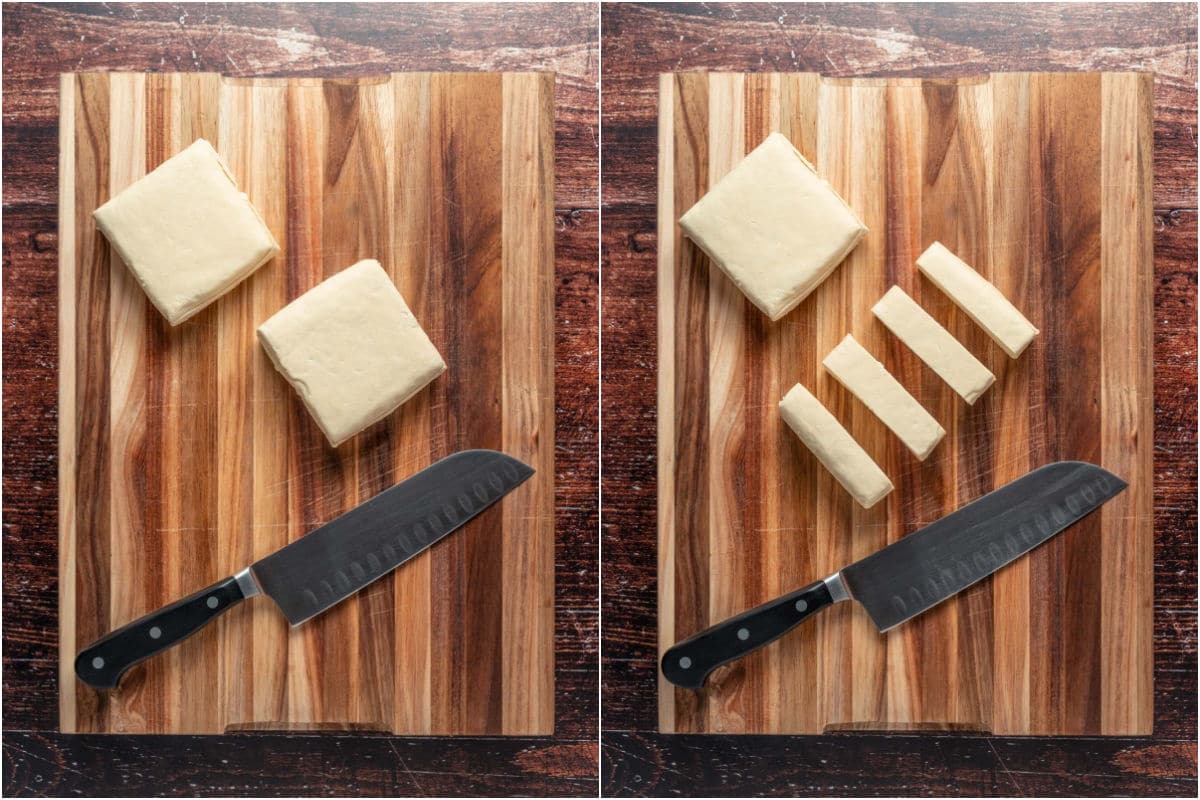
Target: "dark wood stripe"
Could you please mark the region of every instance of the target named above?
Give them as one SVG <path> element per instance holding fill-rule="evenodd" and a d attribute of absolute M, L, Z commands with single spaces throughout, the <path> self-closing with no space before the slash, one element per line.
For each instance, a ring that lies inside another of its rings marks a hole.
<path fill-rule="evenodd" d="M 1049 100 L 1051 149 L 1046 166 L 1054 172 L 1054 193 L 1045 204 L 1054 247 L 1047 264 L 1054 281 L 1048 298 L 1056 310 L 1049 321 L 1052 351 L 1059 357 L 1055 368 L 1059 391 L 1052 397 L 1061 426 L 1058 441 L 1062 458 L 1101 463 L 1100 384 L 1101 380 L 1100 257 L 1101 201 L 1100 166 L 1101 79 L 1099 74 L 1054 75 Z M 1059 627 L 1065 661 L 1059 666 L 1064 714 L 1060 733 L 1100 731 L 1101 688 L 1099 598 L 1101 594 L 1101 514 L 1092 514 L 1062 534 L 1062 562 L 1063 607 Z"/>
<path fill-rule="evenodd" d="M 447 376 L 452 398 L 450 413 L 457 449 L 476 448 L 502 449 L 501 388 L 502 348 L 502 262 L 501 258 L 502 170 L 501 140 L 503 104 L 502 78 L 499 74 L 458 76 L 452 83 L 447 105 L 456 132 L 448 151 L 453 167 L 447 185 L 452 220 L 448 264 L 453 265 L 453 290 L 448 296 L 455 309 L 453 337 L 459 342 L 458 359 Z M 465 582 L 453 590 L 463 593 L 464 618 L 458 621 L 465 662 L 447 667 L 461 670 L 467 713 L 464 733 L 502 730 L 502 586 L 503 539 L 499 534 L 503 523 L 502 508 L 495 504 L 459 532 L 465 560 Z"/>
<path fill-rule="evenodd" d="M 707 371 L 708 349 L 707 317 L 709 259 L 676 228 L 676 321 L 675 328 L 676 474 L 675 499 L 676 561 L 675 638 L 684 640 L 708 625 L 709 592 L 708 455 L 708 380 Z M 675 212 L 677 220 L 706 192 L 708 181 L 708 79 L 704 73 L 676 75 L 674 116 L 675 120 Z M 675 689 L 676 728 L 677 732 L 703 732 L 705 713 L 703 694 Z"/>
<path fill-rule="evenodd" d="M 322 281 L 336 274 L 369 255 L 362 254 L 359 227 L 366 212 L 356 179 L 356 159 L 360 122 L 358 84 L 348 80 L 323 82 L 325 136 L 322 190 Z M 350 720 L 356 717 L 357 691 L 352 678 L 357 673 L 362 653 L 358 621 L 360 598 L 354 595 L 323 614 L 316 622 L 321 625 L 322 645 L 320 663 L 324 714 L 327 719 Z M 357 498 L 357 438 L 351 438 L 334 449 L 324 442 L 322 447 L 319 515 L 324 522 L 355 506 Z"/>
<path fill-rule="evenodd" d="M 1029 230 L 1031 263 L 1029 297 L 1040 301 L 1040 318 L 1046 323 L 1041 327 L 1041 344 L 1022 355 L 1031 362 L 1029 421 L 1031 455 L 1030 466 L 1035 468 L 1060 458 L 1056 396 L 1061 389 L 1054 352 L 1056 310 L 1051 296 L 1053 289 L 1051 268 L 1057 247 L 1045 206 L 1058 200 L 1059 190 L 1054 183 L 1052 151 L 1048 148 L 1052 119 L 1049 104 L 1051 75 L 1035 75 L 1030 78 L 1029 196 L 1046 198 L 1043 204 L 1030 204 Z M 1058 672 L 1065 656 L 1057 632 L 1062 606 L 1061 568 L 1063 538 L 1056 537 L 1029 554 L 1030 585 L 1039 587 L 1039 596 L 1030 609 L 1030 733 L 1043 733 L 1056 731 L 1061 725 L 1062 702 Z"/>
<path fill-rule="evenodd" d="M 94 224 L 92 212 L 109 198 L 109 173 L 108 80 L 105 74 L 88 73 L 77 75 L 76 96 L 75 210 L 76 230 L 76 460 L 76 643 L 79 650 L 108 632 L 110 571 L 109 386 L 108 321 L 110 255 L 108 246 Z M 106 730 L 106 696 L 77 682 L 77 723 L 80 733 Z"/>
<path fill-rule="evenodd" d="M 744 332 L 742 364 L 744 373 L 743 428 L 740 452 L 725 454 L 740 475 L 733 498 L 741 510 L 744 547 L 739 555 L 738 586 L 740 607 L 749 608 L 771 599 L 780 539 L 791 534 L 780 531 L 776 520 L 767 518 L 766 511 L 778 503 L 778 474 L 774 460 L 777 454 L 774 438 L 767 442 L 768 421 L 779 420 L 772 412 L 768 389 L 776 366 L 771 358 L 771 347 L 781 326 L 773 322 L 747 299 L 738 297 L 743 306 Z M 776 648 L 763 650 L 746 660 L 739 709 L 745 730 L 762 730 L 776 714 L 778 704 L 770 689 L 770 679 L 777 677 Z M 769 74 L 745 76 L 744 95 L 743 153 L 749 153 L 772 132 L 771 117 L 774 101 Z"/>
<path fill-rule="evenodd" d="M 138 580 L 143 582 L 144 606 L 147 611 L 167 604 L 178 598 L 170 596 L 172 580 L 166 574 L 181 566 L 177 556 L 179 540 L 193 535 L 182 531 L 178 517 L 168 516 L 164 502 L 168 493 L 178 502 L 179 475 L 163 472 L 169 449 L 176 446 L 166 438 L 176 428 L 181 400 L 172 389 L 173 370 L 170 362 L 176 339 L 170 323 L 146 300 L 144 338 L 146 404 L 143 414 L 145 428 L 141 464 L 145 487 L 139 498 L 143 513 L 143 527 L 139 534 L 144 560 L 137 565 Z M 149 172 L 175 153 L 171 138 L 175 111 L 170 74 L 152 74 L 145 77 L 145 172 Z M 179 652 L 177 648 L 169 658 L 157 658 L 146 663 L 142 702 L 146 719 L 152 730 L 162 730 L 168 690 L 175 682 L 167 673 L 178 668 Z"/>
<path fill-rule="evenodd" d="M 888 198 L 886 239 L 885 288 L 897 285 L 911 297 L 917 294 L 915 260 L 922 251 L 922 206 L 923 164 L 912 158 L 922 135 L 921 92 L 917 86 L 894 85 L 887 88 L 885 98 L 885 193 Z M 900 673 L 887 676 L 889 718 L 923 719 L 922 705 L 923 685 L 930 679 L 917 657 L 921 628 L 907 625 L 889 638 L 889 670 Z M 925 462 L 917 461 L 906 448 L 900 447 L 900 469 L 890 476 L 895 486 L 896 505 L 891 508 L 888 529 L 889 542 L 913 532 L 924 522 L 925 482 L 936 474 L 943 452 L 937 451 Z M 941 390 L 938 380 L 898 338 L 880 329 L 882 324 L 875 318 L 868 323 L 879 331 L 886 343 L 879 354 L 899 381 L 925 405 Z"/>
<path fill-rule="evenodd" d="M 432 588 L 430 624 L 431 652 L 430 683 L 433 708 L 432 729 L 435 734 L 462 729 L 466 715 L 464 687 L 459 675 L 465 657 L 462 640 L 457 627 L 465 612 L 462 594 L 457 589 L 465 581 L 465 547 L 462 537 L 452 536 L 430 552 L 430 584 Z M 429 196 L 439 201 L 430 203 L 428 292 L 430 297 L 447 298 L 453 290 L 452 271 L 443 267 L 450 264 L 451 239 L 455 222 L 449 194 L 452 190 L 454 163 L 452 148 L 454 141 L 453 116 L 450 96 L 454 74 L 438 73 L 430 78 L 430 171 Z M 447 456 L 457 448 L 456 436 L 440 410 L 452 408 L 453 390 L 450 375 L 466 364 L 461 357 L 461 343 L 456 336 L 458 325 L 456 304 L 444 301 L 431 303 L 429 323 L 431 337 L 447 364 L 448 370 L 431 386 L 431 405 L 434 411 L 431 429 L 431 462 Z"/>
<path fill-rule="evenodd" d="M 286 184 L 289 221 L 284 250 L 286 261 L 286 295 L 289 303 L 320 283 L 324 276 L 324 140 L 327 135 L 322 88 L 317 83 L 302 79 L 289 81 L 287 108 L 288 151 Z M 296 391 L 289 389 L 288 402 L 289 468 L 288 536 L 291 541 L 306 535 L 336 513 L 325 497 L 325 476 L 337 465 L 327 441 Z M 289 676 L 289 701 L 308 706 L 308 713 L 318 720 L 329 720 L 321 692 L 323 656 L 326 648 L 325 619 L 318 619 L 307 625 L 299 648 L 292 643 L 288 657 L 302 662 Z"/>
<path fill-rule="evenodd" d="M 502 438 L 500 383 L 501 309 L 501 144 L 502 86 L 500 75 L 436 75 L 433 88 L 435 137 L 430 146 L 440 157 L 434 168 L 432 195 L 436 199 L 431 234 L 433 263 L 444 265 L 437 296 L 444 298 L 445 356 L 449 370 L 437 382 L 447 412 L 445 444 L 450 451 L 472 447 L 501 448 Z M 499 730 L 502 723 L 500 645 L 502 630 L 502 538 L 496 534 L 503 522 L 499 507 L 493 507 L 438 547 L 431 578 L 441 597 L 435 604 L 433 616 L 433 692 L 443 718 L 435 721 L 435 729 L 449 728 L 466 732 Z"/>

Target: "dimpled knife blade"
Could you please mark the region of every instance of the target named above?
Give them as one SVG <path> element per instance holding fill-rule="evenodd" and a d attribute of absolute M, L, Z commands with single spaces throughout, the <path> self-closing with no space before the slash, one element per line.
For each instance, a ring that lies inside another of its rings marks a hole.
<path fill-rule="evenodd" d="M 262 592 L 273 599 L 294 627 L 324 611 L 378 579 L 465 524 L 531 476 L 534 471 L 525 464 L 502 453 L 486 450 L 462 451 L 445 458 L 250 566 L 250 571 Z"/>
<path fill-rule="evenodd" d="M 841 578 L 852 599 L 861 603 L 882 633 L 929 609 L 989 575 L 1048 540 L 1094 510 L 1126 487 L 1125 481 L 1093 464 L 1066 461 L 1046 465 L 992 492 L 840 571 Z"/>

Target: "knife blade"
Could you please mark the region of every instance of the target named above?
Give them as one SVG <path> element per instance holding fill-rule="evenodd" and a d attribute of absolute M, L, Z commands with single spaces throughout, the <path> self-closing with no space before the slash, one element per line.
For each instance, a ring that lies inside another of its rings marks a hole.
<path fill-rule="evenodd" d="M 1040 545 L 1096 509 L 1128 486 L 1122 479 L 1099 467 L 1085 462 L 1063 461 L 1043 466 L 828 577 L 723 621 L 673 646 L 664 653 L 660 666 L 666 679 L 683 688 L 701 689 L 710 673 L 719 666 L 742 657 L 780 637 L 824 607 L 850 599 L 860 603 L 881 633 L 891 630 L 990 575 Z"/>
<path fill-rule="evenodd" d="M 227 578 L 119 628 L 81 651 L 75 661 L 76 674 L 83 682 L 98 688 L 114 688 L 128 668 L 182 641 L 234 605 L 261 593 L 271 598 L 293 627 L 305 622 L 372 583 L 467 523 L 533 475 L 534 470 L 515 458 L 488 449 L 456 452 L 384 491 L 342 515 Z"/>

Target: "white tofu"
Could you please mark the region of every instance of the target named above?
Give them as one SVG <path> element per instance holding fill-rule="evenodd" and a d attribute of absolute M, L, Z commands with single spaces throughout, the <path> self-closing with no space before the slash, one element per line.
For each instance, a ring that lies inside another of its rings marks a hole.
<path fill-rule="evenodd" d="M 398 408 L 446 369 L 444 361 L 377 260 L 363 260 L 329 278 L 283 308 L 257 328 L 259 339 L 280 372 L 293 386 L 331 444 L 335 447 Z"/>
<path fill-rule="evenodd" d="M 835 417 L 801 384 L 796 384 L 778 404 L 782 418 L 817 458 L 862 507 L 870 508 L 892 491 L 893 485 L 887 476 Z"/>
<path fill-rule="evenodd" d="M 868 231 L 865 225 L 782 134 L 772 133 L 678 220 L 683 230 L 757 307 L 776 321 L 793 309 L 831 273 Z"/>
<path fill-rule="evenodd" d="M 1017 358 L 1040 332 L 996 287 L 939 242 L 935 242 L 916 260 L 920 271 L 924 274 L 1013 358 Z"/>
<path fill-rule="evenodd" d="M 919 459 L 924 460 L 945 434 L 945 430 L 893 376 L 890 372 L 851 336 L 847 335 L 825 358 L 823 363 L 827 370 L 854 395 L 897 436 Z"/>
<path fill-rule="evenodd" d="M 144 290 L 152 304 L 175 326 L 200 311 L 278 253 L 280 248 L 260 215 L 237 186 L 226 165 L 207 141 L 199 139 L 93 211 L 96 224 Z"/>
<path fill-rule="evenodd" d="M 876 304 L 871 310 L 882 323 L 969 404 L 973 404 L 994 382 L 994 375 L 953 336 L 898 286 L 893 286 Z"/>

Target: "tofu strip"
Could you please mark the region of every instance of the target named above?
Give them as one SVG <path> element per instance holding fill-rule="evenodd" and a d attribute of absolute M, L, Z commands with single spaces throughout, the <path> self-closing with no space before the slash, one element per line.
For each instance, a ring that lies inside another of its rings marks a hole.
<path fill-rule="evenodd" d="M 847 335 L 824 359 L 823 364 L 830 373 L 871 410 L 919 459 L 924 460 L 945 434 L 944 429 L 894 377 L 891 373 L 851 336 Z"/>
<path fill-rule="evenodd" d="M 894 488 L 887 476 L 830 412 L 802 384 L 796 384 L 778 404 L 782 418 L 825 467 L 863 508 L 871 508 Z"/>
<path fill-rule="evenodd" d="M 994 382 L 994 375 L 953 336 L 898 286 L 894 286 L 871 308 L 876 317 L 897 337 L 969 404 L 973 404 Z"/>
<path fill-rule="evenodd" d="M 1018 357 L 1039 332 L 996 287 L 939 242 L 935 242 L 916 260 L 920 271 L 924 274 L 1013 358 Z"/>

